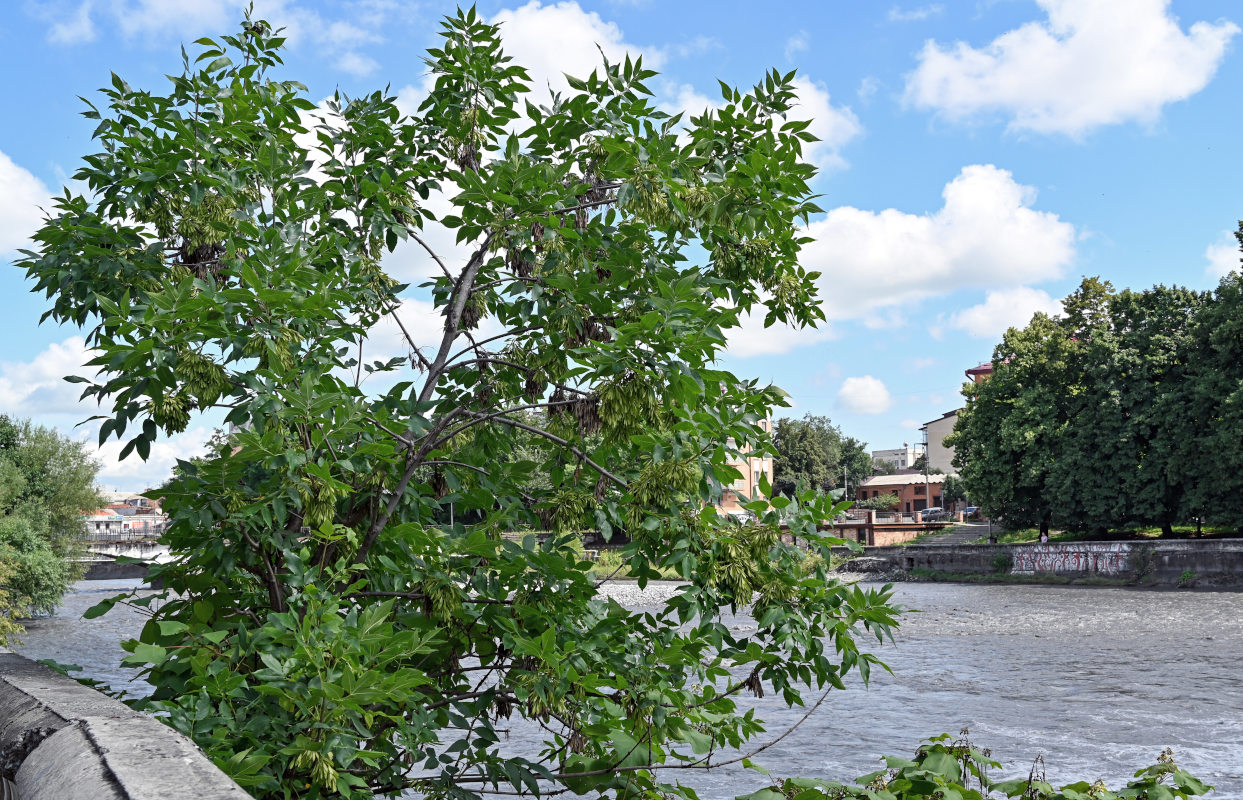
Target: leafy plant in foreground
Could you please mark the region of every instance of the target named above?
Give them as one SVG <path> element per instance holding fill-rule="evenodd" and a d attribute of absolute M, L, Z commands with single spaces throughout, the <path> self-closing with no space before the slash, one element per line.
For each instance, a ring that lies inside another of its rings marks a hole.
<path fill-rule="evenodd" d="M 92 117 L 101 149 L 76 174 L 91 193 L 61 197 L 23 264 L 52 302 L 51 318 L 84 326 L 101 375 L 84 392 L 104 405 L 100 436 L 128 438 L 123 453 L 146 458 L 154 441 L 184 430 L 195 414 L 221 408 L 234 432 L 204 463 L 184 462 L 163 493 L 173 562 L 156 570 L 166 590 L 160 599 L 114 598 L 151 611 L 126 661 L 144 668 L 154 692 L 139 705 L 194 738 L 223 769 L 260 798 L 369 797 L 413 790 L 429 798 L 570 791 L 630 797 L 694 796 L 670 776 L 709 766 L 713 754 L 747 746 L 765 727 L 736 697 L 768 690 L 797 705 L 810 686 L 822 696 L 878 662 L 855 641 L 863 629 L 883 638 L 897 622 L 889 591 L 839 585 L 782 539 L 777 516 L 825 557 L 836 540 L 817 529 L 835 508 L 816 497 L 749 502 L 757 521 L 743 526 L 718 514 L 712 503 L 739 474 L 730 458 L 772 450 L 759 423 L 785 395 L 716 368 L 714 361 L 744 313 L 801 326 L 822 319 L 811 274 L 798 266 L 799 223 L 815 212 L 801 155 L 808 123 L 794 119 L 793 74 L 772 73 L 747 94 L 723 85 L 721 108 L 687 120 L 658 111 L 644 83 L 655 77 L 639 60 L 605 65 L 544 105 L 520 102 L 529 78 L 501 52 L 499 31 L 468 10 L 444 21 L 442 44 L 427 53 L 434 83 L 415 116 L 404 117 L 386 92 L 311 104 L 302 85 L 279 77 L 281 38 L 253 19 L 235 35 L 203 40 L 165 95 L 133 88 L 116 76 Z M 620 555 L 641 585 L 666 568 L 686 582 L 661 608 L 635 613 L 612 601 L 574 549 L 574 531 L 592 528 L 627 541 Z M 420 289 L 429 303 L 403 305 L 403 286 L 385 271 L 385 256 L 406 241 L 437 275 Z M 375 326 L 392 323 L 404 340 L 400 353 L 372 353 Z M 732 631 L 720 613 L 747 605 L 757 620 L 754 631 Z M 433 245 L 435 229 L 455 231 L 458 253 Z M 410 307 L 433 309 L 434 325 L 412 325 Z M 503 536 L 525 529 L 552 530 L 549 538 Z"/>
<path fill-rule="evenodd" d="M 948 733 L 935 736 L 919 747 L 913 758 L 886 757 L 886 769 L 860 777 L 855 784 L 804 778 L 785 779 L 737 800 L 864 800 L 984 800 L 988 798 L 1020 798 L 1024 800 L 1180 800 L 1206 795 L 1211 789 L 1175 764 L 1170 749 L 1161 753 L 1156 764 L 1140 769 L 1126 786 L 1111 792 L 1100 779 L 1094 782 L 1078 781 L 1056 788 L 1045 779 L 1042 759 L 1038 757 L 1027 778 L 993 781 L 988 771 L 1000 769 L 1002 764 L 992 759 L 989 751 L 977 749 L 966 737 L 968 732 L 965 728 L 959 739 L 953 739 Z"/>

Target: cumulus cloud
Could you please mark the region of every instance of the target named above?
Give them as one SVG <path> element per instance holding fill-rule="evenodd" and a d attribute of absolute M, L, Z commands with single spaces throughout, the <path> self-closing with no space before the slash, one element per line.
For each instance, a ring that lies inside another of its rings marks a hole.
<path fill-rule="evenodd" d="M 1238 271 L 1240 267 L 1240 244 L 1230 231 L 1224 231 L 1216 243 L 1209 245 L 1206 249 L 1204 255 L 1207 261 L 1206 274 L 1215 279 L 1219 279 L 1234 271 Z"/>
<path fill-rule="evenodd" d="M 821 141 L 805 145 L 804 155 L 807 161 L 814 164 L 823 171 L 845 167 L 846 161 L 840 154 L 840 149 L 863 133 L 863 127 L 858 118 L 849 106 L 836 106 L 831 101 L 830 94 L 826 86 L 805 76 L 797 76 L 794 81 L 800 105 L 790 113 L 791 118 L 800 120 L 809 119 L 813 121 L 807 130 Z"/>
<path fill-rule="evenodd" d="M 1019 286 L 1060 277 L 1075 257 L 1075 228 L 1053 213 L 1033 210 L 1036 191 L 1015 181 L 1011 173 L 989 164 L 967 166 L 943 189 L 944 207 L 932 213 L 919 215 L 892 209 L 877 212 L 841 206 L 808 226 L 807 234 L 815 240 L 805 246 L 800 261 L 805 268 L 823 273 L 817 282 L 830 320 L 856 319 L 882 326 L 927 298 L 965 288 L 1002 288 Z"/>
<path fill-rule="evenodd" d="M 0 362 L 0 409 L 16 417 L 29 417 L 36 424 L 57 428 L 65 435 L 83 442 L 101 466 L 98 483 L 126 489 L 140 489 L 158 485 L 170 475 L 177 458 L 187 458 L 199 454 L 211 433 L 211 427 L 199 427 L 152 444 L 149 461 L 144 462 L 134 454 L 121 463 L 117 459 L 127 440 L 110 440 L 97 449 L 98 423 L 74 427 L 82 420 L 96 411 L 93 403 L 79 401 L 82 385 L 65 382 L 65 375 L 94 375 L 94 370 L 83 365 L 94 356 L 80 336 L 71 336 L 60 342 L 51 343 L 28 362 Z"/>
<path fill-rule="evenodd" d="M 109 440 L 99 447 L 95 456 L 101 467 L 97 480 L 100 485 L 116 487 L 120 490 L 136 491 L 157 487 L 170 477 L 178 459 L 185 460 L 204 453 L 205 447 L 213 432 L 210 426 L 197 426 L 165 439 L 158 440 L 151 444 L 148 460 L 144 461 L 134 453 L 121 462 L 118 456 L 129 440 Z M 92 438 L 85 441 L 90 447 L 96 441 Z"/>
<path fill-rule="evenodd" d="M 1017 287 L 1012 289 L 987 292 L 985 302 L 957 312 L 950 317 L 949 326 L 964 331 L 973 336 L 983 338 L 998 339 L 1011 327 L 1024 328 L 1036 313 L 1041 312 L 1051 316 L 1061 314 L 1062 302 L 1041 290 L 1025 287 Z"/>
<path fill-rule="evenodd" d="M 550 86 L 554 92 L 566 92 L 569 87 L 564 76 L 585 77 L 601 65 L 601 52 L 612 62 L 622 61 L 628 53 L 632 58 L 643 55 L 645 67 L 659 69 L 664 60 L 664 52 L 653 46 L 643 47 L 627 41 L 618 25 L 603 19 L 595 12 L 584 11 L 574 0 L 544 4 L 537 0 L 532 0 L 517 9 L 503 9 L 492 18 L 492 23 L 500 23 L 505 52 L 530 73 L 536 99 L 546 96 L 546 87 Z"/>
<path fill-rule="evenodd" d="M 893 402 L 890 392 L 882 381 L 870 375 L 846 378 L 838 392 L 837 398 L 840 406 L 851 413 L 871 415 L 882 414 L 889 410 Z"/>
<path fill-rule="evenodd" d="M 984 113 L 998 113 L 1009 118 L 1011 130 L 1078 136 L 1100 126 L 1130 121 L 1153 122 L 1166 104 L 1188 98 L 1203 89 L 1215 73 L 1239 27 L 1230 21 L 1196 22 L 1185 33 L 1169 10 L 1169 0 L 1037 0 L 1047 16 L 1001 35 L 980 49 L 961 41 L 947 47 L 929 40 L 920 54 L 918 67 L 908 76 L 906 100 L 913 105 L 942 112 L 951 119 L 965 119 Z"/>
<path fill-rule="evenodd" d="M 410 337 L 430 360 L 441 341 L 444 329 L 444 319 L 441 308 L 437 308 L 429 301 L 416 298 L 402 298 L 399 306 L 394 312 L 381 318 L 370 330 L 364 348 L 364 361 L 385 360 L 410 354 L 410 348 L 405 333 L 409 333 Z M 474 332 L 475 339 L 480 341 L 501 334 L 504 328 L 491 317 L 485 317 Z"/>
<path fill-rule="evenodd" d="M 70 384 L 63 379 L 67 375 L 91 375 L 94 371 L 83 367 L 93 356 L 81 336 L 71 336 L 60 342 L 52 343 L 28 362 L 0 362 L 0 408 L 6 413 L 19 417 L 78 413 L 82 408 L 78 400 L 83 387 L 79 384 Z"/>
<path fill-rule="evenodd" d="M 0 258 L 28 245 L 29 236 L 39 228 L 44 219 L 39 206 L 49 203 L 51 192 L 44 183 L 30 172 L 16 163 L 6 154 L 0 151 Z"/>
<path fill-rule="evenodd" d="M 820 328 L 797 328 L 788 324 L 776 323 L 766 329 L 763 325 L 764 313 L 747 313 L 740 316 L 740 326 L 727 332 L 727 354 L 740 359 L 764 355 L 780 355 L 793 349 L 834 338 L 832 331 L 822 322 Z"/>

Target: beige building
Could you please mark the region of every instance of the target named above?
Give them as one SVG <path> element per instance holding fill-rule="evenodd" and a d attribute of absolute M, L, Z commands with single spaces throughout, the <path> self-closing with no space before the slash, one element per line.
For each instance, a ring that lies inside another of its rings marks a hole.
<path fill-rule="evenodd" d="M 941 469 L 947 474 L 957 474 L 952 462 L 955 454 L 954 448 L 944 445 L 944 439 L 953 432 L 960 409 L 944 413 L 942 417 L 924 424 L 921 429 L 925 434 L 929 469 Z M 964 372 L 967 377 L 976 384 L 983 383 L 993 375 L 993 366 L 991 362 L 984 362 Z"/>
<path fill-rule="evenodd" d="M 761 476 L 766 476 L 770 483 L 773 477 L 773 458 L 769 456 L 758 457 L 745 454 L 741 457 L 730 460 L 730 464 L 741 472 L 742 476 L 729 485 L 724 487 L 719 507 L 722 512 L 738 516 L 744 516 L 750 513 L 741 507 L 742 495 L 752 500 L 762 497 L 759 485 Z M 772 427 L 771 418 L 758 422 L 761 428 L 771 435 Z"/>
<path fill-rule="evenodd" d="M 929 469 L 939 469 L 948 474 L 957 474 L 952 462 L 955 452 L 953 447 L 949 447 L 944 444 L 944 439 L 952 433 L 957 419 L 958 409 L 945 413 L 942 417 L 924 424 L 921 429 L 925 434 Z"/>

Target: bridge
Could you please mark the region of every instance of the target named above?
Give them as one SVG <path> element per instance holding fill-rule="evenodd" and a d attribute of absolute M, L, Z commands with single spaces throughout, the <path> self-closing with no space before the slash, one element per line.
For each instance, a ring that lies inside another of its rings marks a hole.
<path fill-rule="evenodd" d="M 87 566 L 84 580 L 116 580 L 144 578 L 148 575 L 148 565 L 170 562 L 171 558 L 168 547 L 148 537 L 111 535 L 104 537 L 91 537 L 86 540 L 87 556 L 84 560 Z M 117 562 L 118 558 L 138 559 L 145 563 Z"/>

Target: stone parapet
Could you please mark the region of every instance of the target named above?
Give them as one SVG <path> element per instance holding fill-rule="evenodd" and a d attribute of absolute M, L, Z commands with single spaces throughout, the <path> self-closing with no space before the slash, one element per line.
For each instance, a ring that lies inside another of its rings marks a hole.
<path fill-rule="evenodd" d="M 20 800 L 172 800 L 177 797 L 198 800 L 247 800 L 251 796 L 224 774 L 190 740 L 155 719 L 30 660 L 14 653 L 0 653 L 0 775 L 14 784 Z"/>

